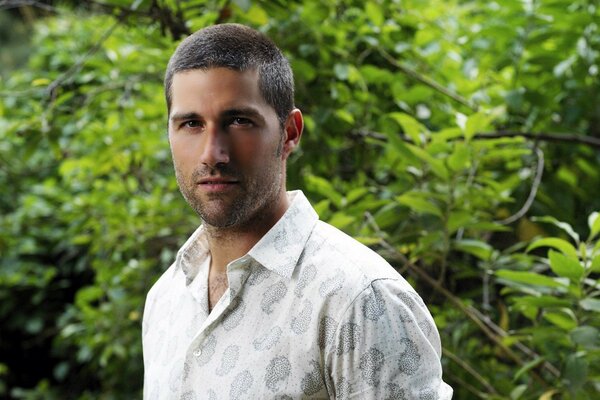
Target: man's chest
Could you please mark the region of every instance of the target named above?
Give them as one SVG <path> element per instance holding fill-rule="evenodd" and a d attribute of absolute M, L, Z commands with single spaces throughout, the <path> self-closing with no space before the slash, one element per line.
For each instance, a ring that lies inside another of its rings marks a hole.
<path fill-rule="evenodd" d="M 257 296 L 238 296 L 227 302 L 228 292 L 210 315 L 192 298 L 156 305 L 163 308 L 154 314 L 163 320 L 149 321 L 150 328 L 144 339 L 144 347 L 153 349 L 146 361 L 145 391 L 149 398 L 192 398 L 192 392 L 198 399 L 245 398 L 327 398 L 322 347 L 324 309 L 320 303 L 297 297 L 283 282 L 275 282 L 264 286 Z"/>

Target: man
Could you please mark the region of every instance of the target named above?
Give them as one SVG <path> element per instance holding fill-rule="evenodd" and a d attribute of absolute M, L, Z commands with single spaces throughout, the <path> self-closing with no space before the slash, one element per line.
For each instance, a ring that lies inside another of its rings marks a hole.
<path fill-rule="evenodd" d="M 294 107 L 292 74 L 289 64 L 278 48 L 262 34 L 242 25 L 226 24 L 205 28 L 182 41 L 167 66 L 165 86 L 169 117 L 168 132 L 177 180 L 183 196 L 201 218 L 203 223 L 181 248 L 173 265 L 167 270 L 149 292 L 144 315 L 143 334 L 145 374 L 144 393 L 145 399 L 299 399 L 304 398 L 449 399 L 453 391 L 442 381 L 439 334 L 423 302 L 405 280 L 377 254 L 319 219 L 301 191 L 285 193 L 286 161 L 299 142 L 303 129 L 302 113 Z"/>

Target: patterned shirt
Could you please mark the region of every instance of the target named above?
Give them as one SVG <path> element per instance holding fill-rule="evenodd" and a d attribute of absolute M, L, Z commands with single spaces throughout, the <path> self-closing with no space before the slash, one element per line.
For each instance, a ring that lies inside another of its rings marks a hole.
<path fill-rule="evenodd" d="M 210 313 L 208 306 L 208 275 L 210 256 L 204 229 L 200 227 L 178 252 L 175 262 L 159 279 L 148 294 L 143 320 L 144 392 L 145 399 L 338 399 L 450 399 L 453 391 L 442 379 L 440 338 L 431 316 L 421 299 L 407 282 L 380 256 L 337 229 L 321 221 L 303 194 L 298 191 L 288 193 L 291 203 L 285 214 L 246 255 L 227 264 L 229 287 Z"/>

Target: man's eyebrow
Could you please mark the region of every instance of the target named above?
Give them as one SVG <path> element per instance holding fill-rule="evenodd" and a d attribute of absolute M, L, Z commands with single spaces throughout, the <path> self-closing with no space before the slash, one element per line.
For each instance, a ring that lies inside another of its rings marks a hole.
<path fill-rule="evenodd" d="M 194 112 L 189 112 L 185 113 L 176 113 L 171 115 L 169 119 L 175 122 L 185 120 L 196 120 L 201 118 L 199 114 Z"/>
<path fill-rule="evenodd" d="M 222 112 L 221 116 L 226 117 L 243 116 L 253 118 L 258 120 L 264 122 L 264 118 L 260 112 L 256 109 L 251 107 L 244 107 L 240 108 L 234 108 L 228 109 Z M 195 112 L 184 112 L 180 113 L 175 113 L 170 116 L 169 121 L 176 122 L 188 120 L 195 120 L 202 119 L 201 115 Z"/>
<path fill-rule="evenodd" d="M 223 116 L 225 117 L 242 116 L 254 118 L 264 122 L 264 118 L 259 111 L 254 108 L 250 107 L 245 107 L 243 108 L 236 108 L 228 109 L 223 112 Z"/>

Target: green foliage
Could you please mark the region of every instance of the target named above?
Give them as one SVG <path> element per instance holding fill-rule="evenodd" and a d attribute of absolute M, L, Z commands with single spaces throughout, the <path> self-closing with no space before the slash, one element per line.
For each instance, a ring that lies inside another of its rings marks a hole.
<path fill-rule="evenodd" d="M 140 324 L 145 294 L 198 221 L 178 194 L 166 139 L 162 76 L 167 60 L 182 35 L 218 21 L 242 22 L 263 30 L 283 48 L 295 71 L 298 103 L 307 121 L 301 149 L 289 163 L 289 187 L 304 189 L 323 218 L 380 252 L 417 287 L 434 314 L 444 345 L 445 379 L 454 386 L 457 399 L 581 399 L 597 397 L 600 391 L 599 344 L 600 202 L 600 156 L 596 149 L 574 143 L 533 141 L 515 135 L 480 135 L 498 131 L 560 133 L 600 137 L 598 71 L 600 40 L 597 24 L 600 8 L 587 0 L 522 1 L 370 2 L 310 0 L 291 4 L 257 1 L 140 1 L 114 0 L 82 10 L 61 9 L 36 23 L 28 63 L 0 82 L 0 201 L 0 396 L 28 399 L 96 398 L 111 399 L 140 398 L 142 374 Z M 531 194 L 536 199 L 513 219 Z M 544 168 L 540 170 L 539 150 L 546 154 Z"/>
<path fill-rule="evenodd" d="M 531 255 L 525 267 L 538 273 L 500 269 L 495 271 L 499 283 L 503 286 L 501 290 L 514 312 L 513 319 L 516 328 L 512 336 L 517 337 L 537 353 L 540 364 L 555 375 L 556 382 L 553 390 L 567 394 L 575 398 L 582 398 L 598 391 L 600 330 L 600 293 L 597 280 L 593 277 L 598 273 L 597 266 L 594 261 L 600 256 L 600 240 L 596 237 L 595 224 L 598 219 L 598 213 L 592 213 L 589 219 L 590 235 L 586 241 L 580 241 L 579 236 L 570 225 L 559 221 L 552 217 L 539 218 L 544 221 L 558 225 L 573 240 L 574 246 L 569 241 L 555 237 L 537 239 L 529 245 L 527 251 L 549 246 L 546 257 Z M 524 317 L 528 323 L 519 323 L 519 316 Z M 557 366 L 561 370 L 555 370 L 551 365 Z M 523 279 L 524 274 L 529 274 L 527 279 Z"/>

